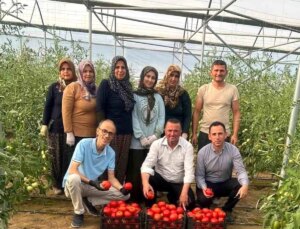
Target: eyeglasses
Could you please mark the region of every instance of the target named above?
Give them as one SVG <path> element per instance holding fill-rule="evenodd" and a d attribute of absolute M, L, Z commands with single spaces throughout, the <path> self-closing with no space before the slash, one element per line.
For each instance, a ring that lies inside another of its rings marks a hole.
<path fill-rule="evenodd" d="M 104 135 L 108 135 L 108 137 L 112 137 L 116 134 L 115 133 L 107 131 L 109 130 L 99 128 L 100 129 L 102 134 Z"/>

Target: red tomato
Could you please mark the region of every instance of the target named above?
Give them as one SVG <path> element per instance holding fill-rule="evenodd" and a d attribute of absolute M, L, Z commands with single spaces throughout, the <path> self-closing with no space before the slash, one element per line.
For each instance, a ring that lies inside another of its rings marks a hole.
<path fill-rule="evenodd" d="M 101 185 L 103 189 L 107 190 L 111 187 L 111 183 L 109 181 L 105 180 L 103 181 L 102 181 Z"/>
<path fill-rule="evenodd" d="M 219 223 L 223 223 L 224 222 L 224 218 L 223 217 L 219 217 L 218 219 Z"/>
<path fill-rule="evenodd" d="M 206 217 L 210 219 L 211 217 L 212 219 L 212 214 L 213 213 L 209 212 L 205 214 Z"/>
<path fill-rule="evenodd" d="M 183 214 L 178 214 L 178 220 L 180 220 L 185 216 Z"/>
<path fill-rule="evenodd" d="M 168 207 L 170 210 L 176 210 L 176 206 L 173 204 L 169 204 Z"/>
<path fill-rule="evenodd" d="M 162 220 L 166 222 L 169 222 L 170 220 L 168 217 L 164 216 Z"/>
<path fill-rule="evenodd" d="M 161 209 L 158 207 L 153 207 L 150 209 L 154 212 L 152 213 L 161 213 Z"/>
<path fill-rule="evenodd" d="M 197 212 L 194 214 L 194 218 L 197 220 L 201 220 L 203 218 L 203 214 L 199 212 Z"/>
<path fill-rule="evenodd" d="M 212 224 L 218 224 L 219 223 L 218 219 L 214 218 L 211 218 L 210 221 Z"/>
<path fill-rule="evenodd" d="M 200 211 L 201 213 L 201 209 L 198 207 L 197 207 L 193 209 L 193 213 L 194 212 Z"/>
<path fill-rule="evenodd" d="M 118 211 L 115 213 L 117 218 L 119 218 L 123 217 L 123 212 L 122 211 Z"/>
<path fill-rule="evenodd" d="M 162 207 L 166 205 L 167 204 L 163 201 L 160 201 L 156 204 L 160 207 Z"/>
<path fill-rule="evenodd" d="M 209 218 L 205 217 L 203 217 L 201 221 L 203 223 L 208 223 L 209 222 Z"/>
<path fill-rule="evenodd" d="M 118 206 L 118 205 L 117 201 L 111 201 L 109 204 L 110 206 L 114 208 Z"/>
<path fill-rule="evenodd" d="M 187 215 L 189 218 L 194 218 L 194 213 L 192 212 L 188 212 Z"/>
<path fill-rule="evenodd" d="M 183 214 L 184 212 L 183 208 L 181 207 L 177 207 L 177 209 L 176 210 L 178 214 Z"/>
<path fill-rule="evenodd" d="M 116 213 L 114 212 L 112 212 L 110 216 L 112 217 L 110 218 L 115 218 L 116 217 Z"/>
<path fill-rule="evenodd" d="M 138 207 L 140 206 L 136 203 L 134 202 L 130 204 L 130 205 L 134 207 Z"/>
<path fill-rule="evenodd" d="M 104 206 L 103 212 L 105 215 L 110 216 L 112 212 L 110 207 L 106 206 L 105 208 Z"/>
<path fill-rule="evenodd" d="M 157 213 L 155 215 L 154 213 L 153 219 L 157 221 L 159 221 L 161 218 L 161 214 Z"/>
<path fill-rule="evenodd" d="M 169 217 L 170 221 L 176 221 L 178 219 L 178 215 L 176 213 L 172 213 L 172 215 L 171 213 Z"/>
<path fill-rule="evenodd" d="M 137 210 L 138 209 L 132 206 L 127 206 L 126 209 L 131 213 L 136 213 Z"/>
<path fill-rule="evenodd" d="M 210 212 L 210 209 L 206 208 L 204 208 L 203 207 L 202 212 L 206 214 L 206 213 Z"/>
<path fill-rule="evenodd" d="M 132 190 L 132 186 L 133 187 L 132 183 L 128 182 L 126 183 L 125 183 L 123 187 L 127 190 Z"/>
<path fill-rule="evenodd" d="M 150 199 L 148 200 L 154 199 L 154 193 L 152 191 L 148 191 L 147 195 L 147 199 Z"/>
<path fill-rule="evenodd" d="M 147 210 L 147 215 L 151 217 L 152 218 L 154 214 L 152 210 L 150 209 Z"/>
<path fill-rule="evenodd" d="M 221 208 L 215 208 L 214 211 L 216 212 L 223 211 Z"/>
<path fill-rule="evenodd" d="M 226 214 L 224 211 L 219 211 L 218 214 L 219 217 L 225 218 Z"/>
<path fill-rule="evenodd" d="M 163 216 L 168 217 L 170 216 L 170 211 L 168 209 L 164 209 L 166 210 L 163 210 L 162 214 L 163 212 Z"/>
<path fill-rule="evenodd" d="M 213 197 L 214 195 L 213 191 L 211 190 L 213 189 L 208 188 L 206 189 L 205 190 L 205 194 L 210 197 Z"/>
<path fill-rule="evenodd" d="M 124 211 L 124 217 L 126 218 L 130 218 L 132 215 L 132 213 L 128 211 Z"/>
<path fill-rule="evenodd" d="M 125 201 L 121 200 L 117 201 L 118 205 L 121 206 L 122 206 L 126 205 Z"/>
<path fill-rule="evenodd" d="M 126 208 L 125 206 L 119 206 L 118 209 L 118 211 L 121 211 L 123 212 L 127 209 Z"/>

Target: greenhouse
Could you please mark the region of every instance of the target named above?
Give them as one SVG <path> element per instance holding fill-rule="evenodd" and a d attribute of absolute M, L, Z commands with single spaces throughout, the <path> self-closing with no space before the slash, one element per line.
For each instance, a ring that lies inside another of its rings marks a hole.
<path fill-rule="evenodd" d="M 74 62 L 76 70 L 80 74 L 79 63 L 86 59 L 94 63 L 95 84 L 100 87 L 102 81 L 109 78 L 112 59 L 116 56 L 123 56 L 127 60 L 131 84 L 135 91 L 139 86 L 140 75 L 146 65 L 156 67 L 158 74 L 158 81 L 163 80 L 169 65 L 174 64 L 180 68 L 180 84 L 187 92 L 190 98 L 192 114 L 196 108 L 198 89 L 203 85 L 211 82 L 211 66 L 214 61 L 220 59 L 226 61 L 228 70 L 226 81 L 236 86 L 239 94 L 239 107 L 241 114 L 237 146 L 241 154 L 251 182 L 248 199 L 242 201 L 234 211 L 236 219 L 233 224 L 229 223 L 226 228 L 300 228 L 300 178 L 299 174 L 300 158 L 299 124 L 298 117 L 300 90 L 299 56 L 300 52 L 300 17 L 298 12 L 300 1 L 296 0 L 191 0 L 181 1 L 159 0 L 62 0 L 0 0 L 0 7 L 0 163 L 0 207 L 0 228 L 68 228 L 72 210 L 72 203 L 63 196 L 56 197 L 52 192 L 51 159 L 46 139 L 39 135 L 48 88 L 59 77 L 58 64 L 61 59 L 67 57 Z M 86 218 L 87 228 L 99 228 L 98 218 Z M 192 144 L 192 121 L 187 135 Z M 30 214 L 36 214 L 34 223 L 30 218 Z M 146 223 L 138 228 L 152 228 Z M 230 123 L 234 122 L 233 114 L 230 114 Z M 195 159 L 198 153 L 195 147 L 194 152 Z"/>

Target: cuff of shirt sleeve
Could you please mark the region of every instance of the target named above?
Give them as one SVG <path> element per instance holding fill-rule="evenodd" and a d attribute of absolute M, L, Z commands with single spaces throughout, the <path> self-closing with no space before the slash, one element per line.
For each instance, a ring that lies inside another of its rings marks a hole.
<path fill-rule="evenodd" d="M 195 179 L 193 178 L 195 177 L 184 177 L 183 182 L 186 183 L 193 183 Z"/>
<path fill-rule="evenodd" d="M 149 168 L 143 168 L 142 166 L 141 171 L 141 173 L 147 173 L 151 175 L 152 176 L 154 176 L 154 170 Z"/>

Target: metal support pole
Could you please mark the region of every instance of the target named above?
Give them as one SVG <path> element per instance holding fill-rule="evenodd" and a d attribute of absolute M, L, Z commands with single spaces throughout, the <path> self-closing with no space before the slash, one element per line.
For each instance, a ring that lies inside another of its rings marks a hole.
<path fill-rule="evenodd" d="M 184 51 L 185 45 L 182 45 L 182 49 L 181 62 L 181 77 L 180 78 L 182 83 L 184 80 L 183 70 L 184 62 L 183 64 L 184 58 Z"/>
<path fill-rule="evenodd" d="M 205 24 L 203 30 L 202 42 L 201 49 L 201 59 L 200 66 L 200 70 L 202 73 L 202 69 L 204 58 L 204 50 L 205 46 L 206 30 L 206 26 L 207 28 L 205 21 L 202 22 Z"/>
<path fill-rule="evenodd" d="M 92 12 L 93 14 L 92 10 L 93 11 L 92 7 L 89 7 L 89 60 L 92 61 Z"/>
<path fill-rule="evenodd" d="M 117 54 L 117 42 L 116 38 L 117 28 L 117 24 L 116 26 L 117 21 L 116 18 L 117 20 L 116 15 L 116 10 L 114 10 L 114 23 L 115 21 L 114 26 L 115 39 L 114 44 L 114 56 L 118 55 Z"/>
<path fill-rule="evenodd" d="M 296 83 L 293 101 L 293 106 L 290 118 L 288 130 L 288 134 L 286 139 L 284 155 L 280 175 L 283 179 L 285 176 L 285 169 L 287 166 L 289 158 L 290 152 L 291 139 L 294 135 L 296 128 L 299 110 L 300 89 L 300 63 L 298 66 L 298 70 Z M 279 186 L 282 184 L 282 181 L 280 181 Z"/>
<path fill-rule="evenodd" d="M 44 31 L 44 48 L 45 52 L 44 55 L 46 58 L 47 48 L 47 37 L 46 28 Z"/>

